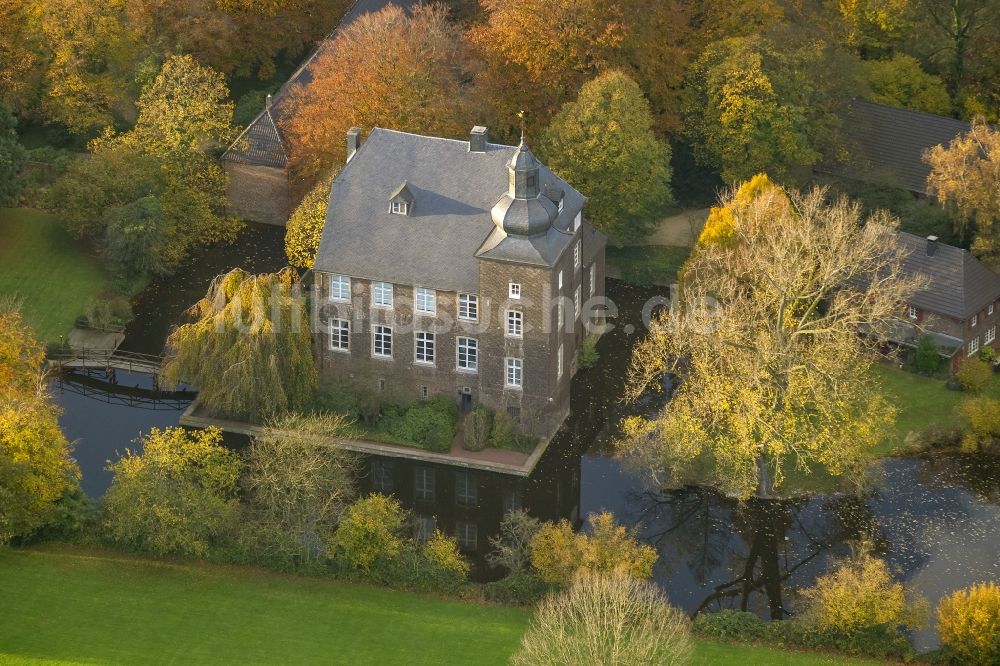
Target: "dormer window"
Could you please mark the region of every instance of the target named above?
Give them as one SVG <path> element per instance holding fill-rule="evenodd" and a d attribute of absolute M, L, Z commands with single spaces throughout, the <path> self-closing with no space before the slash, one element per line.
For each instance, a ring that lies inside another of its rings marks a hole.
<path fill-rule="evenodd" d="M 560 197 L 558 201 L 557 208 L 558 212 L 563 212 L 564 208 L 564 197 Z"/>
<path fill-rule="evenodd" d="M 405 180 L 391 195 L 389 199 L 389 213 L 407 216 L 411 213 L 414 197 Z"/>

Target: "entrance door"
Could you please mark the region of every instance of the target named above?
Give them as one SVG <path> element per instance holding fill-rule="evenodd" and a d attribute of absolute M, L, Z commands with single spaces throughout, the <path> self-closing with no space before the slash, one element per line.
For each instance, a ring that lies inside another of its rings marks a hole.
<path fill-rule="evenodd" d="M 471 392 L 467 392 L 463 391 L 461 395 L 461 410 L 464 414 L 472 410 L 472 397 Z"/>

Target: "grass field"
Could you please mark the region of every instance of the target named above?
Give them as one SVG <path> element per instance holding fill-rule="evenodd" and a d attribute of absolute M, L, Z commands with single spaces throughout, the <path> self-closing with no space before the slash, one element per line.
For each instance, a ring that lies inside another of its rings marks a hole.
<path fill-rule="evenodd" d="M 634 284 L 643 285 L 658 284 L 669 285 L 675 281 L 677 273 L 690 253 L 690 248 L 656 245 L 616 247 L 610 244 L 606 250 L 607 261 L 618 268 L 624 281 Z"/>
<path fill-rule="evenodd" d="M 920 432 L 933 425 L 949 428 L 958 424 L 954 413 L 956 405 L 969 394 L 948 389 L 944 380 L 926 377 L 895 368 L 876 364 L 875 371 L 887 395 L 899 408 L 896 424 L 896 434 L 876 452 L 880 455 L 887 455 L 904 441 L 909 432 Z M 1000 398 L 1000 376 L 995 374 L 985 392 L 992 397 Z"/>
<path fill-rule="evenodd" d="M 42 342 L 54 342 L 70 330 L 76 317 L 82 313 L 88 302 L 100 294 L 105 284 L 106 276 L 97 259 L 84 251 L 81 246 L 66 234 L 56 217 L 37 211 L 22 209 L 0 209 L 0 296 L 15 295 L 21 299 L 24 316 Z"/>
<path fill-rule="evenodd" d="M 42 550 L 0 551 L 0 664 L 352 664 L 504 664 L 516 649 L 530 616 L 524 610 L 438 599 L 379 588 L 273 574 L 245 568 L 171 564 L 94 551 L 54 547 Z M 734 664 L 769 666 L 811 666 L 872 663 L 825 655 L 699 641 L 694 664 Z"/>

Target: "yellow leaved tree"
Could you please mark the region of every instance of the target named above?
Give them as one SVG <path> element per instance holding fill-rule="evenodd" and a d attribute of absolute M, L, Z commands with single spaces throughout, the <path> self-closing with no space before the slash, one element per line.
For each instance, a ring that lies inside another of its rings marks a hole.
<path fill-rule="evenodd" d="M 770 496 L 792 467 L 806 473 L 820 469 L 858 481 L 869 451 L 888 434 L 896 412 L 868 371 L 874 346 L 885 337 L 900 308 L 918 282 L 902 273 L 902 251 L 896 243 L 896 222 L 883 213 L 863 220 L 858 206 L 844 199 L 829 201 L 827 191 L 818 189 L 805 193 L 782 189 L 759 176 L 723 198 L 681 273 L 679 294 L 668 312 L 653 320 L 649 335 L 634 348 L 627 398 L 635 399 L 649 389 L 661 387 L 664 374 L 677 374 L 680 383 L 669 404 L 657 414 L 627 418 L 619 446 L 621 453 L 632 457 L 662 481 L 705 482 L 738 497 Z"/>

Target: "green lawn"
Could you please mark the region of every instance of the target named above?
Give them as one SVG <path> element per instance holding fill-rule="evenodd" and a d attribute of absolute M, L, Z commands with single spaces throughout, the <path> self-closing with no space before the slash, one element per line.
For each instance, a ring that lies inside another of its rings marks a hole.
<path fill-rule="evenodd" d="M 897 416 L 895 435 L 875 452 L 879 455 L 887 455 L 904 442 L 907 435 L 912 432 L 920 432 L 933 425 L 937 425 L 945 428 L 957 425 L 954 410 L 958 403 L 969 394 L 948 389 L 943 379 L 925 377 L 896 368 L 876 364 L 875 372 L 882 383 L 887 396 L 899 409 Z M 993 397 L 1000 398 L 1000 376 L 994 375 L 986 392 Z"/>
<path fill-rule="evenodd" d="M 70 330 L 76 317 L 81 314 L 88 303 L 102 292 L 107 278 L 98 260 L 86 252 L 81 245 L 68 236 L 55 217 L 38 211 L 23 209 L 0 209 L 0 296 L 15 295 L 21 298 L 24 317 L 35 331 L 36 336 L 43 342 L 56 341 Z"/>
<path fill-rule="evenodd" d="M 246 568 L 165 563 L 94 551 L 55 548 L 0 552 L 0 664 L 351 664 L 504 664 L 516 648 L 530 615 L 524 610 L 438 599 L 379 588 L 273 574 Z M 699 641 L 695 663 L 806 666 L 871 663 L 824 655 Z"/>
<path fill-rule="evenodd" d="M 690 248 L 658 245 L 616 247 L 609 244 L 606 250 L 607 262 L 617 267 L 621 272 L 622 279 L 627 282 L 640 285 L 659 284 L 669 284 L 675 281 L 677 273 L 690 253 Z"/>

